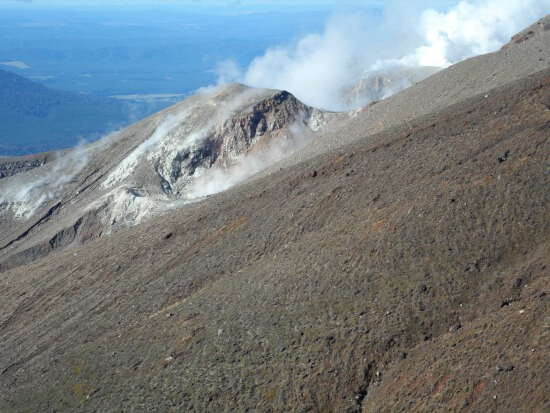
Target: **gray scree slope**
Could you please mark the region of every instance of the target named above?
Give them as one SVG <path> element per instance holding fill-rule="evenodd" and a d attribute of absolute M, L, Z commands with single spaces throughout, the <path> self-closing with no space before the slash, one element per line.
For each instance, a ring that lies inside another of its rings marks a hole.
<path fill-rule="evenodd" d="M 516 37 L 501 52 L 472 59 L 440 72 L 396 96 L 350 115 L 314 114 L 304 107 L 298 121 L 307 127 L 327 121 L 306 147 L 233 189 L 152 215 L 135 226 L 121 228 L 109 235 L 46 251 L 26 260 L 19 253 L 43 241 L 51 246 L 51 236 L 72 221 L 49 210 L 58 203 L 76 218 L 88 200 L 55 198 L 37 215 L 46 219 L 1 253 L 0 362 L 0 410 L 169 411 L 443 411 L 465 409 L 476 411 L 544 411 L 549 410 L 548 353 L 549 161 L 550 112 L 549 21 L 547 17 Z M 95 196 L 109 190 L 100 186 L 157 127 L 161 120 L 154 116 L 123 131 L 104 154 L 93 152 L 81 173 L 91 165 L 108 165 L 90 190 Z M 166 188 L 138 168 L 129 176 L 145 188 Z M 68 184 L 85 192 L 86 179 L 74 178 Z M 25 226 L 2 233 L 6 243 Z M 43 167 L 0 180 L 6 182 Z M 264 98 L 280 100 L 273 90 Z M 237 116 L 247 116 L 253 103 Z"/>

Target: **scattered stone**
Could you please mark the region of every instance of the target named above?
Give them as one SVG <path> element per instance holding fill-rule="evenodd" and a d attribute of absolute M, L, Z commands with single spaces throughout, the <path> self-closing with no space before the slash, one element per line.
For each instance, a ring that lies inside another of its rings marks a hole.
<path fill-rule="evenodd" d="M 427 291 L 428 290 L 426 285 L 424 284 L 420 284 L 418 288 L 418 291 L 421 293 L 426 293 Z"/>
<path fill-rule="evenodd" d="M 474 266 L 479 273 L 481 270 L 480 264 L 479 260 L 474 260 Z"/>
<path fill-rule="evenodd" d="M 522 285 L 523 281 L 523 278 L 521 277 L 519 277 L 515 279 L 513 286 L 513 288 L 517 289 L 518 288 Z"/>
<path fill-rule="evenodd" d="M 502 163 L 506 161 L 508 157 L 510 151 L 508 149 L 504 154 L 504 155 L 498 158 L 498 163 Z"/>
<path fill-rule="evenodd" d="M 514 366 L 512 365 L 497 365 L 496 368 L 496 372 L 498 373 L 505 372 L 509 372 L 514 370 Z"/>
<path fill-rule="evenodd" d="M 316 170 L 312 170 L 314 171 L 310 172 L 309 176 L 313 178 L 317 176 L 317 174 L 318 174 Z"/>
<path fill-rule="evenodd" d="M 513 302 L 515 301 L 512 299 L 506 299 L 502 301 L 500 305 L 500 308 L 502 308 L 506 306 L 508 306 Z"/>
<path fill-rule="evenodd" d="M 449 332 L 455 332 L 457 331 L 462 327 L 460 323 L 458 322 L 456 323 L 449 328 Z"/>
<path fill-rule="evenodd" d="M 173 362 L 174 358 L 173 356 L 170 356 L 166 357 L 164 361 L 165 361 L 166 364 L 168 364 L 172 362 Z"/>

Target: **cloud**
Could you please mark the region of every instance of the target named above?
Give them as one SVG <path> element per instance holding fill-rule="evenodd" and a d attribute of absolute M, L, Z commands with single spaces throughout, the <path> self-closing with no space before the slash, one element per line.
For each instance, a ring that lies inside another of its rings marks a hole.
<path fill-rule="evenodd" d="M 21 61 L 6 61 L 4 62 L 0 62 L 0 66 L 1 65 L 18 68 L 19 69 L 27 69 L 31 67 Z"/>
<path fill-rule="evenodd" d="M 334 102 L 334 96 L 340 96 L 346 88 L 353 87 L 354 82 L 369 64 L 369 54 L 364 48 L 368 41 L 369 33 L 367 22 L 370 18 L 365 15 L 352 16 L 348 15 L 338 15 L 332 17 L 327 23 L 323 33 L 311 33 L 288 45 L 279 46 L 268 49 L 263 56 L 255 58 L 244 73 L 239 72 L 236 64 L 226 60 L 218 69 L 220 81 L 237 80 L 254 87 L 263 87 L 288 90 L 307 103 L 319 107 L 330 109 L 340 109 Z"/>
<path fill-rule="evenodd" d="M 445 67 L 472 56 L 497 50 L 514 34 L 550 11 L 550 0 L 463 0 L 445 12 L 429 9 L 418 11 L 408 2 L 394 2 L 386 8 L 382 21 L 370 15 L 358 13 L 333 15 L 327 22 L 322 33 L 310 33 L 288 44 L 271 47 L 261 56 L 255 58 L 245 70 L 240 70 L 236 62 L 224 61 L 218 66 L 219 82 L 240 81 L 250 86 L 288 90 L 309 105 L 331 110 L 347 110 L 364 103 L 364 99 L 359 99 L 350 104 L 348 95 L 367 73 L 388 70 L 397 67 L 419 68 L 425 66 Z M 409 82 L 401 82 L 404 88 Z"/>
<path fill-rule="evenodd" d="M 418 32 L 424 42 L 413 51 L 399 59 L 379 60 L 372 67 L 377 69 L 396 64 L 412 67 L 419 66 L 435 66 L 446 67 L 470 57 L 498 50 L 502 45 L 508 42 L 513 35 L 550 11 L 550 0 L 487 0 L 483 1 L 462 1 L 445 14 L 429 8 L 421 14 Z"/>

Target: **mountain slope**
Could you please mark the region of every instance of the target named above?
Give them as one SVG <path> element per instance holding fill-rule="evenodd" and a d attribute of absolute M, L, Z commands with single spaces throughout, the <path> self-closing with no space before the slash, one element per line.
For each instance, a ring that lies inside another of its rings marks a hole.
<path fill-rule="evenodd" d="M 276 144 L 251 159 L 236 160 L 237 153 L 248 150 L 251 137 L 255 137 L 261 117 L 254 119 L 269 107 L 258 110 L 251 108 L 262 100 L 261 92 L 247 91 L 240 86 L 232 86 L 216 98 L 226 102 L 218 110 L 208 102 L 207 94 L 200 94 L 185 101 L 94 145 L 71 151 L 61 156 L 62 160 L 5 182 L 0 181 L 0 219 L 0 244 L 4 257 L 0 262 L 0 269 L 8 254 L 26 258 L 22 261 L 15 257 L 12 264 L 25 262 L 50 251 L 50 247 L 44 248 L 44 236 L 58 247 L 57 237 L 68 232 L 71 238 L 76 237 L 75 225 L 86 234 L 85 239 L 92 235 L 81 226 L 82 221 L 93 227 L 95 236 L 138 222 L 194 196 L 205 195 L 228 187 L 261 169 L 268 173 L 381 131 L 389 125 L 402 123 L 440 107 L 444 107 L 548 67 L 550 60 L 550 18 L 546 17 L 517 35 L 499 52 L 470 59 L 440 72 L 394 96 L 350 114 L 332 114 L 307 108 L 292 97 L 290 107 L 281 113 L 275 112 L 280 104 L 275 104 L 272 118 L 284 126 Z M 222 125 L 229 115 L 222 110 L 248 102 L 248 118 L 233 118 L 233 124 Z M 148 157 L 147 161 L 119 182 L 114 176 L 127 168 L 132 169 L 138 157 Z M 206 144 L 194 149 L 193 156 L 184 148 L 197 136 Z M 297 152 L 270 169 L 269 165 L 291 149 Z M 241 149 L 227 151 L 233 139 L 234 132 Z M 254 131 L 238 131 L 241 122 L 248 128 L 254 125 Z M 291 128 L 300 111 L 306 117 Z M 42 234 L 38 241 L 28 234 L 29 230 Z M 31 188 L 11 196 L 12 188 Z M 25 183 L 33 180 L 40 176 L 39 185 Z M 227 172 L 227 166 L 236 164 L 240 167 Z M 56 208 L 59 199 L 65 200 L 61 209 Z M 212 167 L 211 171 L 200 178 L 201 173 Z M 59 177 L 56 170 L 68 170 Z M 196 175 L 193 168 L 202 165 Z M 189 169 L 182 175 L 181 166 Z M 272 142 L 268 133 L 266 142 Z M 62 216 L 61 223 L 55 216 Z"/>
<path fill-rule="evenodd" d="M 448 68 L 413 87 L 419 95 L 411 101 L 408 91 L 352 114 L 326 114 L 304 106 L 286 92 L 254 91 L 237 84 L 195 97 L 132 126 L 107 140 L 84 148 L 61 165 L 55 161 L 0 180 L 0 188 L 52 172 L 76 170 L 76 175 L 42 182 L 51 199 L 43 200 L 27 219 L 18 219 L 13 199 L 2 202 L 1 229 L 0 410 L 169 411 L 444 411 L 466 409 L 474 411 L 546 411 L 550 408 L 548 379 L 548 309 L 550 212 L 549 205 L 550 67 L 538 58 L 549 49 L 543 24 L 525 41 L 523 33 L 503 51 Z M 196 175 L 220 168 L 222 172 L 273 143 L 291 137 L 295 127 L 311 136 L 303 147 L 292 145 L 293 154 L 231 190 L 203 198 L 187 198 Z M 180 202 L 129 227 L 103 219 L 104 207 L 88 208 L 113 191 L 160 205 L 159 196 Z M 445 79 L 453 79 L 445 96 L 423 108 L 416 103 L 440 92 Z M 489 63 L 497 62 L 506 68 L 486 87 Z M 399 103 L 403 111 L 385 113 Z"/>
<path fill-rule="evenodd" d="M 0 134 L 0 155 L 21 155 L 58 149 L 73 146 L 83 139 L 93 140 L 108 132 L 126 125 L 150 113 L 146 107 L 140 104 L 124 102 L 109 98 L 103 98 L 51 89 L 8 71 L 0 70 L 0 123 L 2 127 Z"/>
<path fill-rule="evenodd" d="M 368 139 L 173 212 L 136 227 L 3 273 L 5 288 L 1 317 L 3 410 L 59 408 L 110 411 L 147 408 L 166 410 L 216 410 L 249 408 L 256 410 L 358 410 L 374 404 L 377 410 L 391 409 L 394 398 L 378 397 L 403 365 L 414 384 L 403 403 L 422 403 L 426 409 L 458 405 L 465 399 L 476 409 L 547 408 L 545 373 L 548 353 L 544 345 L 544 319 L 531 313 L 548 314 L 547 284 L 548 230 L 548 174 L 544 173 L 548 159 L 550 71 L 535 76 L 429 116 L 376 137 L 376 145 Z M 452 372 L 449 380 L 443 371 L 431 373 L 432 359 L 424 360 L 424 346 L 443 358 L 437 362 Z M 492 334 L 494 342 L 475 341 L 476 352 L 464 352 L 469 334 Z M 516 324 L 522 308 L 528 313 L 521 319 L 522 339 L 516 339 L 506 331 Z M 484 380 L 479 387 L 476 378 L 490 377 L 501 364 L 504 369 L 502 381 Z M 451 371 L 460 366 L 459 378 Z M 528 356 L 534 347 L 537 359 Z"/>

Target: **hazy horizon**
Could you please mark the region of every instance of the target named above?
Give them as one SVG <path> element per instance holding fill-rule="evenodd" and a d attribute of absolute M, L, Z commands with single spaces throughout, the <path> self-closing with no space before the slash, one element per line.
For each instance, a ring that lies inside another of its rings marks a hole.
<path fill-rule="evenodd" d="M 445 67 L 469 57 L 497 50 L 514 34 L 550 11 L 550 0 L 425 0 L 412 2 L 385 0 L 343 1 L 214 1 L 170 0 L 155 2 L 139 0 L 90 1 L 42 0 L 7 0 L 0 3 L 0 68 L 12 71 L 49 87 L 99 96 L 187 96 L 200 88 L 235 80 L 256 87 L 287 89 L 307 104 L 333 110 L 342 110 L 366 103 L 362 100 L 347 106 L 342 103 L 346 92 L 359 81 L 365 72 L 391 70 L 396 67 L 414 68 L 424 66 Z"/>

